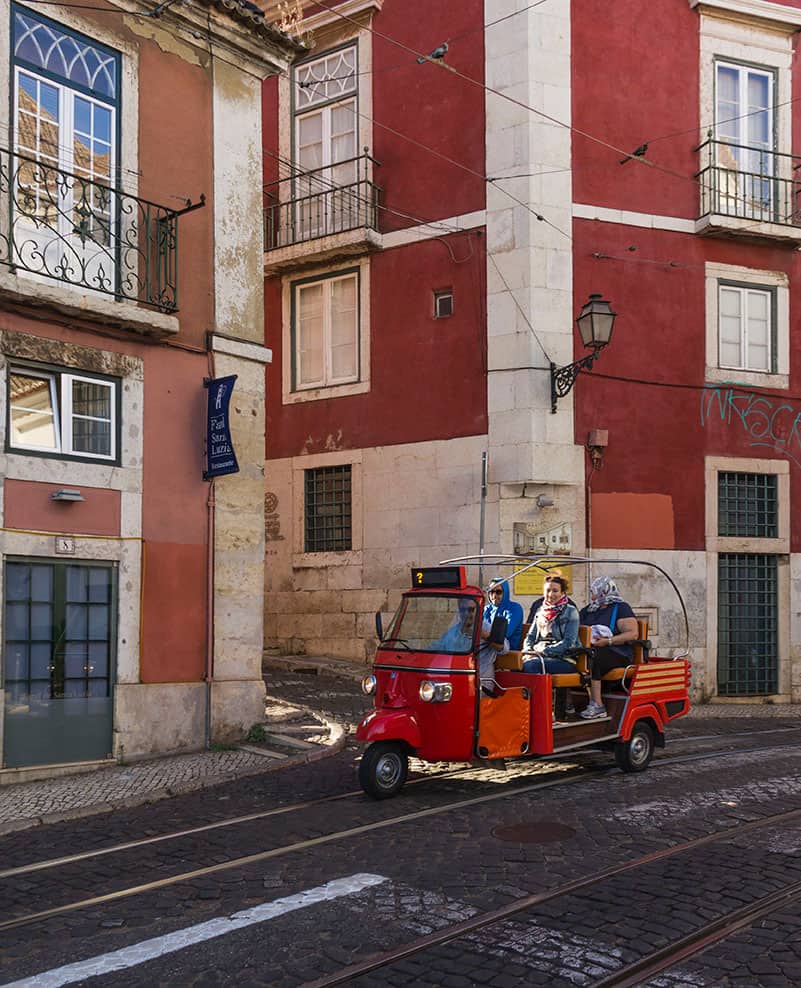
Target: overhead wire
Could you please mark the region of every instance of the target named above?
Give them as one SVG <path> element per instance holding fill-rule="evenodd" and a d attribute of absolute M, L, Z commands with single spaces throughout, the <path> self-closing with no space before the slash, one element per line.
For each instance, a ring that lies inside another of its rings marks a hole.
<path fill-rule="evenodd" d="M 704 184 L 698 175 L 687 175 L 652 161 L 643 154 L 634 155 L 607 141 L 551 115 L 467 75 L 441 59 L 435 59 L 374 28 L 359 25 L 355 19 L 322 0 L 316 0 L 318 5 L 338 17 L 353 24 L 425 61 L 432 62 L 470 84 L 478 87 L 486 92 L 497 96 L 579 136 L 583 137 L 607 149 L 623 155 L 625 161 L 634 160 L 682 181 L 689 181 L 704 191 Z M 511 194 L 502 187 L 498 187 L 500 191 L 572 242 L 572 236 L 529 205 Z M 546 0 L 539 0 L 520 11 L 512 12 L 508 17 L 541 4 Z M 741 229 L 748 229 L 766 222 L 763 218 Z M 450 162 L 478 176 L 475 171 L 460 163 Z M 706 191 L 713 192 L 715 187 L 711 182 Z M 483 174 L 482 179 L 487 182 L 489 177 Z M 396 134 L 402 138 L 407 135 Z"/>
<path fill-rule="evenodd" d="M 519 302 L 500 269 L 493 253 L 487 250 L 487 257 L 492 263 L 506 290 L 509 294 L 516 308 L 523 319 L 540 348 L 547 361 L 551 363 L 551 358 L 524 309 Z M 548 368 L 536 368 L 539 369 L 550 369 Z"/>
<path fill-rule="evenodd" d="M 616 153 L 625 155 L 627 160 L 637 160 L 662 172 L 685 181 L 690 181 L 703 190 L 703 183 L 698 176 L 689 176 L 658 165 L 643 156 L 632 158 L 623 149 L 545 113 L 460 72 L 450 65 L 438 60 L 438 64 L 470 84 L 478 86 L 488 93 L 492 93 L 539 116 L 590 140 Z M 479 178 L 485 182 L 495 183 L 499 177 L 490 177 L 480 173 L 461 162 L 456 161 L 443 153 L 364 114 L 354 110 L 362 118 L 394 135 Z M 505 279 L 493 255 L 489 251 L 488 256 L 515 305 L 537 341 L 544 355 L 550 361 L 548 353 L 525 312 Z M 538 211 L 501 187 L 499 191 L 572 242 L 572 236 L 554 224 Z M 372 34 L 418 57 L 422 56 L 427 62 L 433 59 L 385 34 L 372 28 L 365 28 Z M 357 24 L 355 19 L 345 14 L 321 0 L 317 0 L 319 5 L 341 19 Z M 485 28 L 524 11 L 515 12 L 485 26 Z M 663 262 L 656 261 L 652 263 L 676 267 L 676 262 Z M 546 0 L 539 0 L 525 9 L 539 6 Z M 526 174 L 526 176 L 505 176 L 501 178 L 534 177 Z M 765 220 L 757 220 L 752 226 L 761 225 Z M 646 259 L 635 259 L 644 263 Z M 619 260 L 631 260 L 631 258 L 622 258 Z M 453 36 L 451 41 L 460 36 Z M 597 256 L 602 256 L 599 251 Z"/>
<path fill-rule="evenodd" d="M 316 4 L 338 17 L 351 23 L 379 38 L 406 51 L 410 54 L 436 65 L 471 85 L 536 115 L 547 121 L 600 145 L 618 154 L 628 155 L 629 152 L 609 142 L 545 112 L 464 73 L 441 59 L 431 59 L 428 54 L 417 50 L 374 28 L 364 26 L 353 17 L 340 11 L 323 0 L 315 0 Z M 688 177 L 659 165 L 642 156 L 635 159 L 644 164 L 684 180 Z"/>
<path fill-rule="evenodd" d="M 392 214 L 404 219 L 412 220 L 418 225 L 440 230 L 442 233 L 455 234 L 464 234 L 470 232 L 470 228 L 457 227 L 448 224 L 446 220 L 432 220 L 424 219 L 416 215 L 380 203 L 376 203 L 371 199 L 358 193 L 345 190 L 344 194 L 353 201 L 371 208 L 377 208 L 383 212 Z M 277 160 L 279 166 L 290 169 L 290 174 L 278 180 L 282 182 L 289 182 L 299 178 L 304 178 L 309 174 L 302 171 L 290 160 L 264 147 L 263 152 Z M 314 180 L 321 185 L 321 193 L 335 192 L 343 195 L 343 188 L 331 179 L 323 176 Z M 309 196 L 317 193 L 310 191 Z"/>
<path fill-rule="evenodd" d="M 530 320 L 509 286 L 494 257 L 491 253 L 487 252 L 488 257 L 522 317 L 546 358 L 550 363 L 550 358 L 545 347 Z M 420 225 L 435 228 L 440 226 L 444 227 L 443 232 L 451 234 L 466 233 L 470 231 L 461 228 L 449 227 L 445 221 L 431 221 L 379 204 L 379 208 L 397 215 L 406 219 L 412 219 Z M 284 167 L 290 169 L 290 174 L 282 181 L 289 181 L 305 174 L 297 169 L 294 163 L 278 154 L 265 148 L 265 152 L 273 157 Z M 324 191 L 341 191 L 341 187 L 337 186 L 327 178 L 328 186 Z M 443 241 L 451 256 L 454 263 L 464 263 L 456 260 L 447 244 Z M 371 204 L 370 200 L 361 199 L 363 203 Z"/>

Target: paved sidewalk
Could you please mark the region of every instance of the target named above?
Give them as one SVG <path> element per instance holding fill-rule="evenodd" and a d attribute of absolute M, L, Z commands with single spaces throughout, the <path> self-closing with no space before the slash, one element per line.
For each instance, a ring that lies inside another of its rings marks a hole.
<path fill-rule="evenodd" d="M 234 747 L 166 757 L 127 765 L 117 765 L 49 780 L 0 786 L 0 835 L 43 824 L 109 812 L 217 785 L 237 778 L 279 770 L 283 772 L 341 751 L 362 715 L 373 703 L 361 693 L 360 682 L 368 669 L 323 658 L 297 657 L 264 657 L 267 699 L 264 734 Z M 707 719 L 715 733 L 742 731 L 746 721 L 773 717 L 801 727 L 801 710 L 798 705 L 708 704 L 693 707 L 688 718 L 676 722 L 677 734 L 692 730 L 688 720 Z"/>
<path fill-rule="evenodd" d="M 284 669 L 266 666 L 267 700 L 263 735 L 234 746 L 137 762 L 129 765 L 116 765 L 47 780 L 0 786 L 0 835 L 39 825 L 114 811 L 217 785 L 237 778 L 279 770 L 284 771 L 337 753 L 345 746 L 347 728 L 354 726 L 369 702 L 359 688 L 364 669 L 342 669 L 337 676 L 331 671 L 336 664 L 321 660 L 314 667 L 315 675 L 296 675 L 290 671 L 294 665 L 309 672 L 313 668 L 306 663 L 284 662 Z"/>

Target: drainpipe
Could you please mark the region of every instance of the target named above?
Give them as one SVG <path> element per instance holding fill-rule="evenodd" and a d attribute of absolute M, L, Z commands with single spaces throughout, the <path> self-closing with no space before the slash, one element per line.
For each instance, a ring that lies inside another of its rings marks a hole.
<path fill-rule="evenodd" d="M 480 520 L 479 543 L 479 554 L 483 558 L 485 545 L 485 515 L 487 492 L 487 451 L 482 452 L 481 482 Z M 483 563 L 479 564 L 479 587 L 483 589 L 484 585 L 483 568 Z"/>
<path fill-rule="evenodd" d="M 206 689 L 205 746 L 208 750 L 211 745 L 211 712 L 212 690 L 214 670 L 214 547 L 215 525 L 215 482 L 213 478 L 209 482 L 209 490 L 207 502 L 207 623 L 206 646 L 206 669 L 205 673 Z"/>
<path fill-rule="evenodd" d="M 205 671 L 206 691 L 205 734 L 205 746 L 207 750 L 211 747 L 212 719 L 212 691 L 214 675 L 214 567 L 215 555 L 214 551 L 215 529 L 215 478 L 210 478 L 207 502 L 207 616 L 206 643 L 206 667 Z M 208 348 L 208 373 L 210 380 L 215 378 L 215 359 L 209 336 Z"/>
<path fill-rule="evenodd" d="M 593 476 L 596 470 L 596 464 L 592 459 L 590 467 L 587 477 L 586 486 L 585 511 L 586 551 L 587 558 L 592 558 L 591 510 L 591 486 Z M 589 588 L 593 579 L 593 567 L 591 561 L 587 566 L 587 598 L 589 601 Z"/>

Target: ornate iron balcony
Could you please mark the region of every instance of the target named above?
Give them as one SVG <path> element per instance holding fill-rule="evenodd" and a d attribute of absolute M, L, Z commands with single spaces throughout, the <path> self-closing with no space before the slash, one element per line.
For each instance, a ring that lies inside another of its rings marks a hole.
<path fill-rule="evenodd" d="M 0 148 L 0 264 L 82 289 L 148 305 L 166 313 L 177 311 L 177 216 L 186 210 L 172 210 L 58 167 L 51 161 Z"/>
<path fill-rule="evenodd" d="M 378 230 L 380 190 L 369 177 L 370 164 L 377 168 L 379 164 L 366 151 L 363 155 L 342 161 L 328 167 L 299 173 L 264 186 L 265 251 L 272 250 L 361 228 Z"/>
<path fill-rule="evenodd" d="M 701 203 L 700 216 L 714 215 L 794 227 L 801 226 L 801 183 L 795 175 L 799 160 L 796 156 L 710 137 L 696 149 L 700 153 L 702 166 L 696 176 L 700 181 Z"/>

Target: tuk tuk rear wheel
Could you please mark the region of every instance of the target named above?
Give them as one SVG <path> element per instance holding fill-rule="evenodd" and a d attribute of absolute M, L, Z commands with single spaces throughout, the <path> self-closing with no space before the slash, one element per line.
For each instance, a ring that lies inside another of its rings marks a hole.
<path fill-rule="evenodd" d="M 641 721 L 635 725 L 628 741 L 618 741 L 615 746 L 615 757 L 617 764 L 623 772 L 642 772 L 648 767 L 654 752 L 655 740 L 653 730 L 649 724 Z"/>
<path fill-rule="evenodd" d="M 376 799 L 384 799 L 394 796 L 401 788 L 406 780 L 408 772 L 408 757 L 405 747 L 399 742 L 375 742 L 368 747 L 362 757 L 359 768 L 359 780 L 364 792 Z"/>

